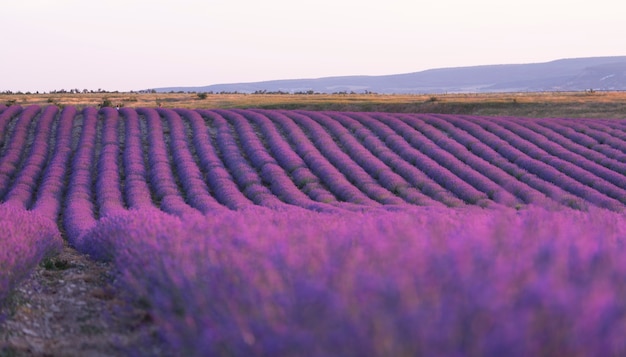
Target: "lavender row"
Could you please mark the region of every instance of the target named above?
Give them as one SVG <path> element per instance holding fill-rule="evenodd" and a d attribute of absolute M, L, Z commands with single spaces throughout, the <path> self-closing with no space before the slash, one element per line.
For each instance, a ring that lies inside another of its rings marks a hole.
<path fill-rule="evenodd" d="M 382 114 L 385 123 L 391 127 L 399 134 L 406 138 L 409 143 L 425 154 L 432 158 L 455 175 L 476 189 L 486 194 L 488 198 L 498 203 L 504 204 L 508 206 L 513 206 L 518 203 L 516 197 L 486 177 L 483 172 L 479 171 L 448 151 L 451 148 L 442 149 L 441 146 L 446 141 L 433 130 L 429 130 L 429 126 L 425 125 L 423 121 L 411 116 L 398 115 L 397 118 Z M 440 140 L 439 141 L 431 140 L 426 133 L 430 134 L 430 136 Z M 462 155 L 461 158 L 467 157 Z"/>
<path fill-rule="evenodd" d="M 8 126 L 10 121 L 17 115 L 22 111 L 22 107 L 18 105 L 13 106 L 9 107 L 0 113 L 0 149 L 4 148 L 6 133 L 6 129 Z"/>
<path fill-rule="evenodd" d="M 296 153 L 278 127 L 268 117 L 271 112 L 263 111 L 246 111 L 246 116 L 258 126 L 266 138 L 266 144 L 269 148 L 270 153 L 290 177 L 291 180 L 298 189 L 316 202 L 321 202 L 326 204 L 341 205 L 337 202 L 337 198 L 321 183 L 319 179 L 309 168 L 303 159 Z"/>
<path fill-rule="evenodd" d="M 615 312 L 626 309 L 622 286 L 626 275 L 624 241 L 624 216 L 602 210 L 578 211 L 549 211 L 538 208 L 523 210 L 440 210 L 429 208 L 390 214 L 319 214 L 314 212 L 254 210 L 228 211 L 201 218 L 179 219 L 159 212 L 139 211 L 122 217 L 104 218 L 98 237 L 112 241 L 116 267 L 120 268 L 119 286 L 146 304 L 168 346 L 182 355 L 301 355 L 384 356 L 407 355 L 450 356 L 472 355 L 489 356 L 518 356 L 543 355 L 548 347 L 551 355 L 623 355 L 626 351 L 622 342 L 625 316 Z"/>
<path fill-rule="evenodd" d="M 337 136 L 342 146 L 355 161 L 384 187 L 397 195 L 409 203 L 419 205 L 441 205 L 441 203 L 423 193 L 406 180 L 400 173 L 411 167 L 406 161 L 400 160 L 397 156 L 393 158 L 394 152 L 390 155 L 390 150 L 372 132 L 357 121 L 347 115 L 341 113 L 329 112 L 328 117 L 333 119 L 324 122 Z"/>
<path fill-rule="evenodd" d="M 153 207 L 152 199 L 147 176 L 146 163 L 144 157 L 144 150 L 142 142 L 142 134 L 139 116 L 135 110 L 126 108 L 121 108 L 120 113 L 124 120 L 125 134 L 124 140 L 125 144 L 123 155 L 124 177 L 124 195 L 127 206 L 131 209 L 148 209 Z"/>
<path fill-rule="evenodd" d="M 626 163 L 626 145 L 624 141 L 626 137 L 623 130 L 615 129 L 607 125 L 602 125 L 595 123 L 584 124 L 577 122 L 559 120 L 555 119 L 548 122 L 538 122 L 543 126 L 547 127 L 569 138 L 577 143 L 600 153 L 608 159 L 612 159 L 622 163 Z M 603 164 L 606 159 L 599 161 Z"/>
<path fill-rule="evenodd" d="M 363 187 L 371 187 L 364 192 L 371 191 L 370 195 L 380 197 L 376 200 L 384 204 L 401 204 L 405 202 L 393 199 L 388 195 L 397 196 L 410 204 L 425 205 L 431 205 L 435 204 L 433 200 L 414 188 L 403 178 L 392 170 L 388 166 L 365 147 L 340 123 L 336 113 L 306 113 L 309 117 L 325 127 L 328 132 L 334 135 L 341 149 L 349 155 L 342 155 L 345 168 L 349 171 L 361 172 L 357 177 Z M 329 136 L 325 136 L 326 143 L 320 143 L 324 148 L 330 143 Z M 329 155 L 335 156 L 332 152 L 328 152 Z"/>
<path fill-rule="evenodd" d="M 55 222 L 42 215 L 24 209 L 11 203 L 0 204 L 0 253 L 0 304 L 2 304 L 13 288 L 23 279 L 27 277 L 41 260 L 48 256 L 52 256 L 59 253 L 63 246 L 63 240 Z M 0 314 L 0 321 L 4 318 Z"/>
<path fill-rule="evenodd" d="M 180 109 L 176 111 L 189 121 L 192 133 L 192 142 L 199 160 L 199 165 L 202 173 L 205 177 L 211 194 L 223 205 L 231 209 L 240 209 L 254 204 L 239 190 L 239 189 L 232 176 L 225 167 L 223 162 L 220 158 L 209 132 L 209 128 L 214 129 L 211 125 L 206 123 L 201 113 L 206 116 L 206 111 L 195 111 L 184 109 Z"/>
<path fill-rule="evenodd" d="M 56 132 L 51 135 L 55 135 L 55 146 L 48 161 L 40 183 L 37 189 L 37 199 L 32 209 L 43 216 L 48 217 L 56 221 L 61 213 L 63 195 L 66 185 L 66 179 L 68 175 L 68 166 L 72 153 L 72 129 L 74 118 L 77 112 L 74 107 L 69 106 L 64 108 L 59 117 Z"/>
<path fill-rule="evenodd" d="M 164 138 L 164 133 L 160 115 L 155 109 L 141 108 L 137 113 L 144 116 L 147 124 L 148 148 L 148 164 L 150 168 L 148 176 L 149 181 L 162 210 L 169 213 L 179 215 L 193 214 L 198 212 L 186 202 L 182 195 L 173 173 L 167 148 Z"/>
<path fill-rule="evenodd" d="M 118 127 L 120 119 L 117 111 L 113 108 L 102 108 L 100 112 L 103 116 L 103 120 L 101 150 L 97 165 L 96 194 L 96 203 L 99 208 L 99 215 L 102 217 L 119 213 L 126 209 L 121 186 L 120 169 L 118 163 L 118 158 L 120 155 L 120 150 L 118 140 Z"/>
<path fill-rule="evenodd" d="M 449 205 L 450 200 L 447 196 L 447 192 L 454 194 L 456 198 L 472 204 L 489 205 L 487 195 L 477 190 L 468 184 L 462 181 L 447 169 L 443 167 L 430 157 L 413 147 L 405 138 L 401 136 L 394 130 L 378 117 L 368 117 L 362 115 L 354 117 L 370 129 L 394 154 L 402 160 L 407 162 L 418 170 L 405 171 L 403 175 L 428 195 L 439 200 Z M 452 205 L 456 205 L 455 201 L 451 201 Z"/>
<path fill-rule="evenodd" d="M 291 178 L 287 175 L 286 171 L 278 162 L 279 158 L 275 155 L 273 156 L 256 133 L 252 127 L 252 123 L 258 124 L 266 133 L 272 125 L 267 118 L 260 114 L 255 112 L 244 111 L 235 110 L 233 115 L 227 116 L 232 122 L 238 134 L 243 151 L 246 156 L 254 168 L 259 174 L 261 179 L 280 200 L 288 204 L 314 210 L 327 211 L 334 211 L 334 207 L 322 202 L 317 202 L 313 200 L 297 187 Z M 268 144 L 274 137 L 271 140 L 268 136 L 264 141 Z M 278 157 L 282 154 L 278 152 Z M 246 117 L 242 116 L 244 113 Z"/>
<path fill-rule="evenodd" d="M 167 121 L 170 131 L 170 148 L 172 155 L 174 166 L 182 184 L 183 188 L 191 206 L 204 213 L 208 213 L 216 209 L 224 208 L 209 193 L 208 187 L 190 151 L 184 126 L 181 118 L 175 111 L 164 109 L 158 111 Z"/>
<path fill-rule="evenodd" d="M 238 186 L 240 191 L 250 200 L 258 205 L 277 208 L 284 207 L 285 203 L 279 200 L 271 191 L 248 161 L 245 156 L 236 140 L 228 120 L 235 114 L 228 111 L 216 110 L 204 113 L 211 120 L 217 131 L 216 139 L 216 143 L 219 148 L 222 160 L 234 179 Z"/>
<path fill-rule="evenodd" d="M 64 203 L 63 218 L 63 225 L 68 237 L 68 241 L 80 250 L 85 243 L 82 238 L 84 234 L 90 230 L 97 222 L 97 207 L 95 204 L 95 195 L 93 191 L 93 173 L 96 169 L 94 160 L 95 154 L 95 145 L 97 138 L 97 129 L 98 113 L 96 109 L 92 107 L 87 107 L 81 111 L 82 119 L 82 128 L 77 148 L 72 159 L 66 198 Z"/>
<path fill-rule="evenodd" d="M 23 158 L 25 149 L 27 146 L 27 139 L 31 123 L 34 121 L 36 116 L 41 110 L 39 106 L 29 106 L 21 112 L 10 135 L 10 139 L 5 147 L 2 151 L 2 156 L 0 159 L 0 199 L 3 199 L 10 187 L 9 186 L 17 171 Z"/>
<path fill-rule="evenodd" d="M 500 147 L 507 144 L 503 140 L 488 132 L 481 132 L 480 128 L 469 122 L 458 122 L 454 116 L 427 115 L 421 117 L 429 124 L 444 132 L 457 142 L 463 146 L 474 155 L 481 158 L 510 175 L 517 180 L 506 184 L 515 194 L 529 201 L 543 201 L 541 194 L 555 201 L 562 203 L 570 203 L 578 199 L 562 189 L 555 184 L 544 180 L 514 163 L 512 156 L 506 157 L 496 150 Z M 470 135 L 471 131 L 478 135 Z"/>
<path fill-rule="evenodd" d="M 550 154 L 512 132 L 489 120 L 478 117 L 470 118 L 481 125 L 484 130 L 490 130 L 508 143 L 507 149 L 517 148 L 525 155 L 518 159 L 516 163 L 521 163 L 528 169 L 537 171 L 544 179 L 552 181 L 568 191 L 592 203 L 605 208 L 621 210 L 623 206 L 616 198 L 620 198 L 621 194 L 617 188 L 603 181 L 587 171 L 583 170 L 572 164 Z"/>
<path fill-rule="evenodd" d="M 452 155 L 478 173 L 480 173 L 500 187 L 513 195 L 527 204 L 543 204 L 546 198 L 542 193 L 517 180 L 514 176 L 497 165 L 492 163 L 468 149 L 467 145 L 463 145 L 456 137 L 451 138 L 449 133 L 445 133 L 435 126 L 430 123 L 431 116 L 410 116 L 401 116 L 414 127 L 418 129 L 426 136 L 444 150 Z M 501 196 L 496 201 L 506 202 L 511 199 L 508 195 L 493 188 L 490 182 L 485 182 L 474 185 L 477 187 L 482 186 L 490 192 L 490 196 Z M 448 125 L 448 129 L 452 128 Z M 459 135 L 463 136 L 463 132 Z"/>
<path fill-rule="evenodd" d="M 283 130 L 295 151 L 303 160 L 314 175 L 319 178 L 320 182 L 332 192 L 332 194 L 340 200 L 351 204 L 355 204 L 371 206 L 377 206 L 380 204 L 370 198 L 352 184 L 348 180 L 336 167 L 332 165 L 320 151 L 311 141 L 300 127 L 296 124 L 292 118 L 285 116 L 287 112 L 279 111 L 273 111 L 268 113 L 268 117 L 279 127 Z M 296 185 L 302 185 L 296 179 Z"/>
<path fill-rule="evenodd" d="M 535 120 L 512 119 L 517 123 L 530 130 L 545 137 L 550 142 L 559 145 L 563 149 L 557 148 L 558 151 L 564 154 L 563 158 L 571 162 L 580 162 L 584 159 L 591 162 L 581 164 L 581 167 L 586 167 L 593 173 L 621 187 L 623 178 L 626 173 L 626 155 L 620 151 L 601 144 L 591 136 L 576 132 L 572 129 L 582 124 L 574 121 L 546 120 L 541 121 Z M 596 132 L 592 128 L 592 124 L 585 125 L 586 130 Z M 546 141 L 540 138 L 542 142 Z"/>
<path fill-rule="evenodd" d="M 626 204 L 626 191 L 620 187 L 626 187 L 626 179 L 624 175 L 613 171 L 588 159 L 575 151 L 574 147 L 565 147 L 556 143 L 554 137 L 550 138 L 535 132 L 527 128 L 522 124 L 518 124 L 509 120 L 501 120 L 496 117 L 493 121 L 499 123 L 500 126 L 516 134 L 519 138 L 527 141 L 536 147 L 531 150 L 524 150 L 529 156 L 541 155 L 541 150 L 553 156 L 548 162 L 579 181 Z"/>
<path fill-rule="evenodd" d="M 388 176 L 397 174 L 411 186 L 407 190 L 416 190 L 418 195 L 423 195 L 423 201 L 429 205 L 432 201 L 436 206 L 439 202 L 449 206 L 459 206 L 464 202 L 439 185 L 425 174 L 403 158 L 390 148 L 386 141 L 393 141 L 394 133 L 387 127 L 380 124 L 378 120 L 365 113 L 347 113 L 343 114 L 335 113 L 329 113 L 333 118 L 338 121 L 351 130 L 353 136 L 360 141 L 364 147 L 388 166 L 389 170 L 381 174 L 379 180 L 386 181 Z M 400 191 L 406 190 L 402 187 Z"/>
<path fill-rule="evenodd" d="M 29 209 L 34 199 L 34 193 L 38 190 L 39 180 L 45 165 L 47 163 L 49 151 L 49 138 L 53 122 L 58 111 L 57 107 L 47 106 L 42 112 L 37 122 L 33 142 L 20 170 L 16 175 L 11 187 L 5 198 L 5 202 L 13 202 L 24 209 Z"/>
<path fill-rule="evenodd" d="M 501 128 L 497 125 L 483 120 L 478 117 L 463 117 L 451 116 L 446 118 L 455 125 L 465 130 L 495 150 L 505 158 L 521 168 L 534 174 L 541 179 L 547 181 L 584 200 L 598 206 L 615 210 L 623 210 L 623 205 L 618 201 L 606 196 L 563 173 L 543 161 L 551 156 L 545 153 L 531 157 L 523 150 L 534 151 L 533 146 L 521 140 L 514 134 Z M 558 201 L 566 203 L 568 198 L 556 197 Z M 577 201 L 570 204 L 579 204 Z"/>
<path fill-rule="evenodd" d="M 372 199 L 381 204 L 401 204 L 405 203 L 404 201 L 388 190 L 384 188 L 362 168 L 348 155 L 337 144 L 328 132 L 321 126 L 319 122 L 326 122 L 323 116 L 315 112 L 310 112 L 303 114 L 296 112 L 286 113 L 302 128 L 306 131 L 314 144 L 329 162 L 334 166 L 356 187 L 366 194 Z"/>

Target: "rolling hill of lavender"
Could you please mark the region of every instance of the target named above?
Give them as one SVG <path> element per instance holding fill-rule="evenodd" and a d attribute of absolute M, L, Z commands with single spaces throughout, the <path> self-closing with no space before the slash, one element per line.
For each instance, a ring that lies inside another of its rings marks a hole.
<path fill-rule="evenodd" d="M 0 106 L 0 301 L 44 259 L 61 251 L 64 241 L 91 258 L 113 262 L 119 293 L 148 310 L 164 342 L 179 355 L 252 356 L 617 356 L 626 354 L 626 217 L 626 120 L 495 117 L 388 113 L 237 109 L 221 110 L 44 107 Z"/>

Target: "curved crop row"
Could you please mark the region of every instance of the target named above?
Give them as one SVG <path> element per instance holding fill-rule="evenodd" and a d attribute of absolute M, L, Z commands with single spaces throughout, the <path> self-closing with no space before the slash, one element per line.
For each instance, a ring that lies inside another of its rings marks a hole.
<path fill-rule="evenodd" d="M 371 199 L 381 204 L 402 204 L 405 202 L 388 190 L 383 187 L 374 179 L 346 153 L 344 151 L 345 149 L 338 145 L 328 132 L 322 127 L 328 120 L 322 115 L 312 111 L 309 116 L 296 113 L 287 113 L 291 118 L 307 132 L 313 143 L 329 163 L 336 167 L 349 181 L 353 185 L 365 194 Z"/>
<path fill-rule="evenodd" d="M 271 112 L 268 117 L 273 121 L 284 131 L 294 150 L 303 160 L 312 173 L 319 178 L 319 182 L 329 189 L 332 194 L 341 200 L 351 203 L 373 206 L 377 206 L 379 204 L 370 198 L 348 181 L 338 168 L 331 164 L 311 141 L 307 136 L 301 127 L 296 124 L 293 119 L 288 117 L 282 112 Z M 303 185 L 309 182 L 305 177 L 300 181 L 296 181 L 296 185 Z"/>
<path fill-rule="evenodd" d="M 21 112 L 14 126 L 7 144 L 1 152 L 0 163 L 0 199 L 2 199 L 10 188 L 10 184 L 19 169 L 21 161 L 25 155 L 25 150 L 28 146 L 27 139 L 32 121 L 34 121 L 36 116 L 40 111 L 40 107 L 36 106 L 29 106 Z"/>
<path fill-rule="evenodd" d="M 621 205 L 613 196 L 617 194 L 614 188 L 606 185 L 591 174 L 581 169 L 575 165 L 549 153 L 501 126 L 484 118 L 474 117 L 469 118 L 479 124 L 485 130 L 491 131 L 508 143 L 501 149 L 511 151 L 520 151 L 522 155 L 517 154 L 516 163 L 537 174 L 544 179 L 556 183 L 566 190 L 588 201 L 605 208 L 614 209 L 621 209 Z M 602 194 L 607 192 L 609 196 Z"/>
<path fill-rule="evenodd" d="M 575 148 L 562 146 L 554 142 L 555 138 L 549 138 L 533 131 L 529 129 L 526 126 L 510 121 L 493 119 L 492 120 L 500 124 L 504 129 L 508 130 L 517 135 L 522 139 L 533 145 L 533 147 L 524 151 L 531 156 L 540 156 L 543 154 L 540 150 L 552 156 L 546 162 L 556 168 L 583 183 L 609 196 L 626 203 L 626 191 L 619 187 L 626 187 L 626 177 L 621 173 L 614 171 L 599 164 L 585 157 L 581 154 L 574 152 Z"/>
<path fill-rule="evenodd" d="M 173 163 L 178 174 L 187 198 L 191 206 L 199 210 L 204 213 L 207 213 L 222 206 L 209 194 L 209 190 L 195 161 L 190 151 L 188 141 L 183 123 L 181 117 L 175 112 L 171 110 L 159 110 L 159 112 L 167 121 L 170 131 L 170 147 L 172 154 Z"/>
<path fill-rule="evenodd" d="M 121 108 L 120 113 L 124 120 L 125 130 L 123 161 L 125 177 L 124 182 L 124 195 L 126 203 L 130 209 L 145 209 L 153 207 L 150 189 L 148 183 L 147 176 L 146 163 L 144 159 L 144 149 L 142 143 L 142 135 L 139 116 L 135 110 Z"/>
<path fill-rule="evenodd" d="M 57 108 L 51 106 L 44 109 L 37 123 L 33 142 L 20 170 L 16 175 L 15 179 L 5 198 L 5 202 L 14 202 L 19 205 L 24 209 L 30 208 L 32 202 L 34 198 L 33 195 L 37 191 L 39 183 L 39 178 L 42 173 L 43 169 L 48 157 L 49 149 L 49 138 L 52 125 L 58 110 Z"/>
<path fill-rule="evenodd" d="M 182 110 L 178 110 L 184 118 L 189 121 L 192 132 L 192 143 L 196 150 L 200 166 L 201 171 L 207 182 L 211 193 L 222 205 L 232 209 L 240 209 L 254 204 L 238 189 L 238 188 L 232 176 L 219 156 L 218 152 L 209 133 L 209 127 L 202 115 L 200 111 Z"/>
<path fill-rule="evenodd" d="M 532 173 L 517 165 L 498 151 L 498 147 L 505 144 L 499 138 L 492 134 L 478 130 L 472 135 L 473 130 L 472 123 L 466 123 L 464 127 L 462 122 L 456 122 L 457 118 L 449 117 L 444 117 L 440 118 L 436 115 L 429 115 L 423 118 L 429 124 L 444 132 L 457 142 L 465 147 L 467 151 L 478 158 L 486 161 L 494 167 L 499 169 L 515 179 L 502 185 L 510 188 L 511 192 L 528 201 L 541 201 L 546 197 L 562 203 L 573 197 L 556 185 L 548 181 L 543 180 Z M 481 169 L 479 166 L 475 166 L 476 169 Z"/>
<path fill-rule="evenodd" d="M 94 170 L 93 160 L 95 155 L 95 144 L 97 136 L 97 126 L 98 114 L 96 109 L 92 108 L 85 108 L 82 112 L 83 122 L 81 134 L 76 151 L 72 159 L 71 169 L 63 213 L 64 227 L 67 232 L 69 242 L 79 247 L 82 243 L 80 238 L 97 223 L 96 215 L 96 203 L 93 190 L 93 177 L 92 170 Z"/>
<path fill-rule="evenodd" d="M 236 115 L 219 110 L 206 112 L 207 117 L 211 119 L 217 131 L 216 143 L 219 148 L 221 155 L 225 165 L 231 173 L 241 192 L 250 200 L 258 205 L 276 208 L 282 207 L 284 203 L 269 189 L 267 184 L 263 182 L 258 172 L 254 169 L 249 161 L 246 157 L 245 151 L 241 149 L 240 145 L 244 145 L 241 141 L 237 142 L 235 135 L 235 130 L 231 129 L 231 125 L 225 117 Z"/>
<path fill-rule="evenodd" d="M 183 215 L 193 213 L 194 209 L 187 203 L 183 197 L 176 181 L 168 153 L 168 149 L 165 142 L 162 122 L 159 113 L 154 109 L 143 108 L 137 112 L 144 117 L 147 123 L 148 150 L 149 180 L 162 210 L 172 214 Z"/>
<path fill-rule="evenodd" d="M 320 181 L 318 177 L 314 175 L 302 158 L 296 153 L 287 140 L 281 133 L 279 128 L 267 117 L 263 111 L 259 112 L 255 111 L 247 111 L 246 116 L 259 127 L 259 129 L 266 138 L 266 144 L 269 149 L 269 153 L 274 157 L 276 161 L 284 170 L 298 191 L 309 197 L 314 201 L 329 204 L 336 205 L 337 199 Z M 303 197 L 295 197 L 296 200 L 307 199 Z"/>
<path fill-rule="evenodd" d="M 278 161 L 285 151 L 279 151 L 277 155 L 272 155 L 271 150 L 268 150 L 262 140 L 256 132 L 253 125 L 258 125 L 261 134 L 276 134 L 268 120 L 258 113 L 251 113 L 243 111 L 236 111 L 236 114 L 227 117 L 233 124 L 238 134 L 242 149 L 251 164 L 258 173 L 263 183 L 282 201 L 289 204 L 309 209 L 318 210 L 333 210 L 332 206 L 322 202 L 317 202 L 313 200 L 297 187 L 294 182 L 288 175 L 286 169 L 283 168 Z M 277 135 L 270 138 L 266 138 L 265 142 L 277 140 Z M 248 114 L 246 118 L 242 116 Z"/>
<path fill-rule="evenodd" d="M 379 182 L 381 186 L 394 193 L 409 203 L 420 205 L 436 205 L 438 202 L 430 198 L 414 187 L 403 177 L 394 170 L 388 163 L 374 153 L 379 150 L 375 143 L 373 147 L 367 145 L 367 143 L 358 141 L 362 139 L 365 141 L 373 135 L 359 123 L 352 119 L 340 113 L 331 113 L 327 116 L 322 116 L 321 121 L 328 129 L 336 133 L 340 144 L 353 160 L 365 170 L 370 175 Z M 364 137 L 352 134 L 360 130 Z"/>
<path fill-rule="evenodd" d="M 99 212 L 101 216 L 106 216 L 115 214 L 125 209 L 124 199 L 123 201 L 118 162 L 118 158 L 120 154 L 118 142 L 118 132 L 119 114 L 114 108 L 103 108 L 101 111 L 104 116 L 103 121 L 101 151 L 98 161 L 97 166 L 98 173 L 96 183 L 96 189 L 97 205 L 100 207 Z"/>
<path fill-rule="evenodd" d="M 387 115 L 380 115 L 381 120 L 392 128 L 400 135 L 404 137 L 413 147 L 417 148 L 420 152 L 436 161 L 439 164 L 449 171 L 464 182 L 470 186 L 462 189 L 469 194 L 474 190 L 477 190 L 496 202 L 508 205 L 514 205 L 516 202 L 513 196 L 494 183 L 483 176 L 481 172 L 476 170 L 441 147 L 424 135 L 421 131 L 426 131 L 424 125 L 421 125 L 422 121 L 415 118 L 402 116 L 398 118 L 391 117 Z M 459 186 L 456 182 L 454 186 Z M 473 196 L 477 193 L 471 193 Z"/>

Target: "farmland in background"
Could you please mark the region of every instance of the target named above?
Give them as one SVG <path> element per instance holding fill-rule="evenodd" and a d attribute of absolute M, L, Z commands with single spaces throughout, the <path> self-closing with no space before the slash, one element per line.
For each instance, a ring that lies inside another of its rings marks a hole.
<path fill-rule="evenodd" d="M 185 355 L 474 355 L 478 356 L 575 355 L 623 355 L 626 351 L 622 337 L 626 331 L 626 218 L 626 124 L 620 119 L 620 93 L 534 94 L 425 96 L 329 95 L 234 95 L 158 94 L 162 108 L 154 108 L 157 94 L 136 94 L 146 102 L 121 100 L 135 94 L 106 94 L 112 105 L 123 104 L 121 109 L 94 107 L 104 99 L 102 94 L 60 95 L 50 106 L 31 105 L 38 95 L 23 95 L 0 108 L 0 234 L 0 298 L 4 298 L 44 257 L 58 253 L 63 240 L 94 259 L 113 262 L 119 291 L 147 311 L 167 345 Z M 538 108 L 540 99 L 545 105 L 580 110 L 579 115 L 558 114 L 551 119 L 478 115 L 473 111 L 514 107 Z M 434 114 L 402 114 L 414 105 Z M 71 103 L 70 98 L 95 100 Z M 614 115 L 599 115 L 610 108 Z"/>
<path fill-rule="evenodd" d="M 525 93 L 401 95 L 357 94 L 344 93 L 334 94 L 207 94 L 205 99 L 200 99 L 197 93 L 64 93 L 42 94 L 0 94 L 0 104 L 39 105 L 48 105 L 97 106 L 108 100 L 111 106 L 121 105 L 127 107 L 155 107 L 204 109 L 219 108 L 307 109 L 312 110 L 369 111 L 463 114 L 480 115 L 502 115 L 535 117 L 626 118 L 626 92 L 611 92 L 589 91 L 587 92 L 533 92 Z"/>

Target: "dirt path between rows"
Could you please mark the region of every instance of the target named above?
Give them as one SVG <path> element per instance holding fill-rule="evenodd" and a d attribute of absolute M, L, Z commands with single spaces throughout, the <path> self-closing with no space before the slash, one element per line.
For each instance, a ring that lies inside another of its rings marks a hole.
<path fill-rule="evenodd" d="M 118 296 L 112 286 L 111 265 L 91 260 L 66 246 L 60 255 L 39 265 L 31 276 L 19 286 L 5 304 L 0 307 L 0 357 L 19 356 L 106 356 L 143 355 L 157 356 L 164 355 L 163 350 L 155 336 L 154 327 L 147 313 L 131 306 Z"/>

